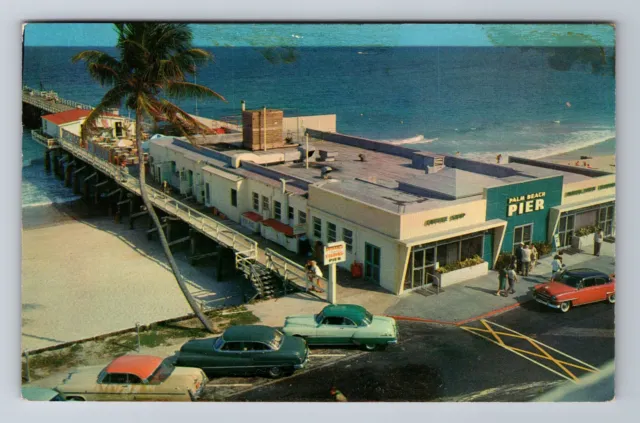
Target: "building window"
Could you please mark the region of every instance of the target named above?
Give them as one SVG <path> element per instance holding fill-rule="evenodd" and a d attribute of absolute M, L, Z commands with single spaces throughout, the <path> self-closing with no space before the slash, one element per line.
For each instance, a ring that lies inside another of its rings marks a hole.
<path fill-rule="evenodd" d="M 327 222 L 327 243 L 329 243 L 336 242 L 337 238 L 337 236 L 336 231 L 337 233 L 336 225 L 330 222 Z"/>
<path fill-rule="evenodd" d="M 269 198 L 265 196 L 262 196 L 262 211 L 265 212 L 270 212 L 270 207 Z"/>
<path fill-rule="evenodd" d="M 321 219 L 317 217 L 313 217 L 313 233 L 315 238 L 318 239 L 322 239 L 322 223 Z"/>
<path fill-rule="evenodd" d="M 348 252 L 352 252 L 353 248 L 353 233 L 350 229 L 343 228 L 343 236 L 342 238 L 346 245 L 346 251 Z"/>
<path fill-rule="evenodd" d="M 174 161 L 172 161 L 170 162 L 171 166 L 171 173 L 173 174 L 177 173 L 176 162 Z"/>
<path fill-rule="evenodd" d="M 276 220 L 281 220 L 282 215 L 281 204 L 279 201 L 274 201 L 274 216 Z"/>
<path fill-rule="evenodd" d="M 294 219 L 295 214 L 294 213 L 294 208 L 290 206 L 288 208 L 288 220 L 292 222 Z"/>
<path fill-rule="evenodd" d="M 209 183 L 205 183 L 205 202 L 208 204 L 210 204 L 210 187 Z"/>
<path fill-rule="evenodd" d="M 258 194 L 254 192 L 252 194 L 252 206 L 254 211 L 258 212 L 260 211 L 259 206 L 259 194 Z"/>
<path fill-rule="evenodd" d="M 306 212 L 300 211 L 298 213 L 298 222 L 299 224 L 303 224 L 307 222 L 307 217 Z"/>
<path fill-rule="evenodd" d="M 464 260 L 476 256 L 482 257 L 483 253 L 483 243 L 484 237 L 482 236 L 466 239 L 461 241 L 461 247 L 460 260 Z"/>
<path fill-rule="evenodd" d="M 237 207 L 237 190 L 235 189 L 231 189 L 231 204 L 233 207 Z"/>

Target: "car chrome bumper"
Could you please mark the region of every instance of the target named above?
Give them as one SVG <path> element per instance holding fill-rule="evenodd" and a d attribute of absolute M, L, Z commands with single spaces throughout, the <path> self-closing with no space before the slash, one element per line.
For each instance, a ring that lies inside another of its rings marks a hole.
<path fill-rule="evenodd" d="M 302 363 L 293 365 L 294 369 L 298 370 L 303 368 L 308 364 L 310 353 L 309 349 L 307 347 L 307 354 L 305 359 Z"/>
<path fill-rule="evenodd" d="M 394 345 L 398 343 L 398 339 L 392 339 L 394 340 L 389 340 L 388 339 L 387 344 L 392 345 Z"/>
<path fill-rule="evenodd" d="M 553 308 L 557 309 L 560 307 L 559 304 L 551 303 L 550 301 L 546 301 L 541 299 L 536 296 L 534 298 L 536 302 L 547 306 Z"/>

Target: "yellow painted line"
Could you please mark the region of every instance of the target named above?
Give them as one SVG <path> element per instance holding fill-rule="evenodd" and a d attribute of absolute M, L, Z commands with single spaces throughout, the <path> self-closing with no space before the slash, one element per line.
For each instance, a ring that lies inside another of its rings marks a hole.
<path fill-rule="evenodd" d="M 532 342 L 528 339 L 531 345 L 538 349 L 541 353 L 545 355 L 547 358 L 555 363 L 574 379 L 577 383 L 578 382 L 578 378 L 556 359 L 553 357 L 545 350 L 537 344 Z"/>
<path fill-rule="evenodd" d="M 596 367 L 582 361 L 572 356 L 554 348 L 532 338 L 529 338 L 531 341 L 548 349 L 571 359 L 583 365 L 592 369 L 597 372 L 600 370 Z M 513 332 L 518 333 L 510 329 L 493 322 L 490 322 L 494 325 Z"/>
<path fill-rule="evenodd" d="M 539 366 L 544 368 L 553 373 L 561 377 L 562 378 L 566 379 L 575 383 L 575 381 L 569 378 L 565 375 L 560 373 L 555 370 L 548 367 L 543 364 L 536 361 L 526 356 L 506 345 L 502 345 L 490 338 L 483 335 L 479 334 L 472 330 L 470 330 L 464 326 L 460 326 L 460 328 L 484 339 L 506 349 Z"/>
<path fill-rule="evenodd" d="M 488 325 L 486 320 L 482 319 L 481 322 L 493 336 L 497 339 L 499 344 L 503 346 L 505 346 L 504 341 L 494 332 L 492 328 Z"/>
<path fill-rule="evenodd" d="M 557 361 L 563 364 L 580 369 L 589 372 L 595 372 L 597 371 L 576 364 L 570 363 L 560 360 Z M 548 360 L 549 359 L 545 356 L 532 352 L 514 347 L 510 347 L 510 349 L 528 354 L 537 357 Z"/>

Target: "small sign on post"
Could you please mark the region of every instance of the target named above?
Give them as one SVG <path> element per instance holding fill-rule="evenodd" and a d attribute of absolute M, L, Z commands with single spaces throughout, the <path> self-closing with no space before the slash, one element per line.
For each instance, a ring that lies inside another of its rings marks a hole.
<path fill-rule="evenodd" d="M 346 244 L 343 240 L 339 242 L 329 243 L 324 248 L 324 264 L 329 266 L 329 277 L 327 293 L 327 301 L 332 304 L 336 304 L 337 301 L 336 296 L 336 264 L 342 262 L 346 261 Z"/>
<path fill-rule="evenodd" d="M 559 234 L 554 234 L 554 238 L 555 248 L 557 251 L 560 247 L 560 239 Z"/>
<path fill-rule="evenodd" d="M 298 224 L 293 227 L 293 233 L 294 235 L 298 235 L 305 234 L 307 230 L 307 225 L 305 224 Z"/>

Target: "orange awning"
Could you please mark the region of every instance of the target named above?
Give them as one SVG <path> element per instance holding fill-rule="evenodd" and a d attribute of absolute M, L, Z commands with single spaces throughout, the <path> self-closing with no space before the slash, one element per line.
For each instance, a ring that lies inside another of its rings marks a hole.
<path fill-rule="evenodd" d="M 292 227 L 274 219 L 269 219 L 262 221 L 262 225 L 268 226 L 281 233 L 289 237 L 293 237 L 294 236 Z"/>

